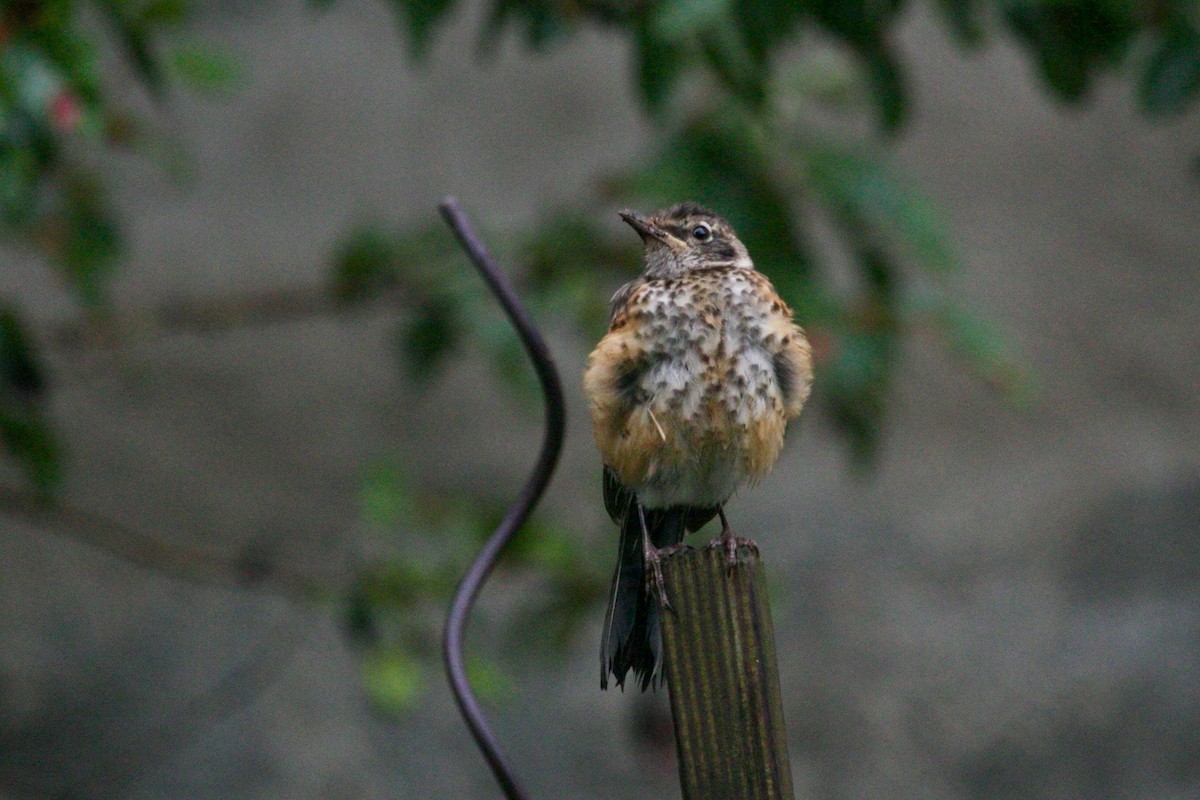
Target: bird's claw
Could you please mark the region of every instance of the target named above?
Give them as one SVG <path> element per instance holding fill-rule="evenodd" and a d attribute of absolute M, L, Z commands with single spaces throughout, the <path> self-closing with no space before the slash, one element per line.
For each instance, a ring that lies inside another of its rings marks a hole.
<path fill-rule="evenodd" d="M 759 549 L 757 544 L 753 539 L 735 536 L 731 531 L 722 531 L 721 536 L 710 543 L 709 547 L 714 548 L 720 547 L 726 552 L 726 558 L 727 574 L 732 575 L 738 564 L 738 547 L 747 547 L 754 555 L 759 555 Z"/>
<path fill-rule="evenodd" d="M 673 609 L 666 591 L 662 568 L 662 559 L 686 548 L 682 543 L 659 549 L 651 547 L 645 550 L 645 561 L 648 567 L 646 578 L 646 593 L 655 595 L 662 609 L 669 610 Z"/>

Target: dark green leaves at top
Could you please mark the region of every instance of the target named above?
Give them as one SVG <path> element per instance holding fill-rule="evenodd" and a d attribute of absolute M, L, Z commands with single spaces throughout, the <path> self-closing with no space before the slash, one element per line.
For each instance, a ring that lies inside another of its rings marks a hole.
<path fill-rule="evenodd" d="M 853 47 L 859 47 L 884 38 L 887 34 L 890 23 L 902 4 L 902 0 L 808 0 L 804 6 L 829 32 Z"/>
<path fill-rule="evenodd" d="M 1166 117 L 1181 114 L 1200 91 L 1200 34 L 1187 23 L 1181 21 L 1169 27 L 1166 33 L 1154 49 L 1139 88 L 1139 103 L 1147 114 Z"/>
<path fill-rule="evenodd" d="M 128 61 L 153 97 L 160 98 L 165 88 L 164 73 L 162 65 L 152 45 L 152 36 L 153 30 L 150 24 L 155 19 L 153 15 L 147 18 L 131 13 L 126 4 L 113 0 L 98 0 L 96 4 L 111 27 Z"/>
<path fill-rule="evenodd" d="M 700 50 L 711 73 L 724 88 L 754 111 L 763 111 L 766 103 L 768 72 L 763 63 L 753 57 L 741 38 L 731 26 L 723 25 L 708 30 L 700 38 Z"/>
<path fill-rule="evenodd" d="M 895 132 L 901 127 L 906 118 L 907 102 L 903 77 L 899 63 L 884 40 L 880 39 L 869 43 L 857 49 L 865 71 L 870 92 L 875 105 L 880 127 L 887 132 Z"/>
<path fill-rule="evenodd" d="M 638 93 L 647 111 L 653 116 L 664 110 L 667 100 L 686 68 L 686 52 L 681 44 L 662 37 L 648 16 L 644 16 L 632 32 L 635 57 L 635 73 Z"/>
<path fill-rule="evenodd" d="M 971 47 L 978 45 L 984 40 L 984 30 L 981 9 L 981 0 L 937 0 L 937 4 L 944 19 L 955 37 L 961 44 Z"/>
<path fill-rule="evenodd" d="M 732 18 L 750 55 L 764 65 L 773 51 L 792 40 L 803 14 L 803 4 L 788 0 L 734 0 Z"/>
<path fill-rule="evenodd" d="M 893 19 L 903 0 L 810 0 L 808 7 L 812 14 L 823 27 L 842 41 L 860 60 L 875 104 L 881 128 L 886 131 L 896 131 L 904 121 L 906 108 L 906 96 L 900 65 L 893 53 L 890 41 L 890 30 Z"/>
<path fill-rule="evenodd" d="M 705 72 L 732 97 L 759 112 L 766 105 L 771 53 L 787 41 L 801 17 L 802 7 L 795 3 L 772 2 L 754 3 L 731 0 L 670 0 L 646 5 L 630 21 L 636 59 L 635 72 L 639 94 L 648 112 L 653 115 L 660 114 L 683 77 Z"/>
<path fill-rule="evenodd" d="M 1101 0 L 1059 0 L 1052 2 L 1037 0 L 1008 0 L 1005 20 L 1030 51 L 1046 84 L 1062 100 L 1075 101 L 1084 97 L 1099 72 L 1114 65 L 1125 52 L 1138 27 L 1134 4 Z"/>
<path fill-rule="evenodd" d="M 172 27 L 181 25 L 185 22 L 189 12 L 188 5 L 188 0 L 145 0 L 137 5 L 135 11 L 137 18 L 142 24 L 150 26 Z"/>
<path fill-rule="evenodd" d="M 453 6 L 453 0 L 391 0 L 391 4 L 399 17 L 408 35 L 409 44 L 414 58 L 419 59 L 426 54 L 433 33 Z"/>
<path fill-rule="evenodd" d="M 526 45 L 537 52 L 552 44 L 565 38 L 579 15 L 566 5 L 548 0 L 495 0 L 481 39 L 481 46 L 485 49 L 490 49 L 510 24 L 522 29 Z"/>

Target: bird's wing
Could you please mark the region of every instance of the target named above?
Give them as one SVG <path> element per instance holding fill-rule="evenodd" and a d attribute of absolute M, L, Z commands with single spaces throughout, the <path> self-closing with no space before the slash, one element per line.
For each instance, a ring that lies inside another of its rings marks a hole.
<path fill-rule="evenodd" d="M 762 287 L 774 299 L 767 321 L 764 345 L 771 355 L 775 375 L 787 417 L 794 418 L 799 414 L 810 393 L 813 375 L 811 347 L 802 328 L 794 322 L 792 311 L 777 294 L 767 278 L 760 273 L 755 273 L 755 280 L 761 281 Z"/>
<path fill-rule="evenodd" d="M 636 477 L 645 471 L 650 452 L 641 445 L 641 440 L 628 426 L 630 415 L 642 400 L 641 380 L 651 365 L 636 317 L 628 313 L 631 307 L 637 305 L 641 294 L 638 289 L 647 285 L 640 279 L 622 288 L 614 299 L 614 313 L 609 332 L 603 337 L 591 354 L 583 378 L 584 392 L 588 399 L 595 438 L 604 461 L 628 485 L 636 485 Z M 659 436 L 657 427 L 651 429 L 655 438 Z M 609 512 L 616 518 L 618 510 Z"/>
<path fill-rule="evenodd" d="M 610 313 L 609 317 L 610 327 L 624 309 L 628 301 L 635 290 L 644 284 L 643 278 L 638 278 L 623 285 L 615 292 L 610 302 Z"/>
<path fill-rule="evenodd" d="M 606 465 L 603 469 L 603 493 L 605 508 L 614 522 L 621 525 L 630 503 L 635 494 L 623 484 L 611 468 Z"/>

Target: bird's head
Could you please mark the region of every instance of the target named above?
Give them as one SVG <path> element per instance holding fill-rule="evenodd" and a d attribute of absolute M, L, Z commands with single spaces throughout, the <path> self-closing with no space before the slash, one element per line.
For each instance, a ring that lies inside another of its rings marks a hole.
<path fill-rule="evenodd" d="M 630 210 L 620 212 L 620 216 L 639 233 L 644 243 L 644 275 L 649 279 L 677 277 L 690 272 L 721 267 L 754 268 L 748 252 L 731 227 L 722 217 L 694 203 L 684 202 L 646 217 Z"/>

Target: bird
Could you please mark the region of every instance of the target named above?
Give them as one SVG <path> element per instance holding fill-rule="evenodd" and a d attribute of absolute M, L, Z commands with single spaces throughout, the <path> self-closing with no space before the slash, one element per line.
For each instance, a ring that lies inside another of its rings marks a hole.
<path fill-rule="evenodd" d="M 698 203 L 684 202 L 647 216 L 628 210 L 618 214 L 642 237 L 642 274 L 617 290 L 611 301 L 609 329 L 589 356 L 583 379 L 595 440 L 603 461 L 602 481 L 605 509 L 621 531 L 618 559 L 611 585 L 601 644 L 601 688 L 608 689 L 609 675 L 622 690 L 630 670 L 643 691 L 660 683 L 660 613 L 671 606 L 663 585 L 661 558 L 681 546 L 685 535 L 719 516 L 722 528 L 718 543 L 726 548 L 731 569 L 736 565 L 738 544 L 755 545 L 734 535 L 723 506 L 739 487 L 759 481 L 771 470 L 781 451 L 788 422 L 800 415 L 812 385 L 812 353 L 804 332 L 767 277 L 755 269 L 749 253 L 727 221 Z"/>

